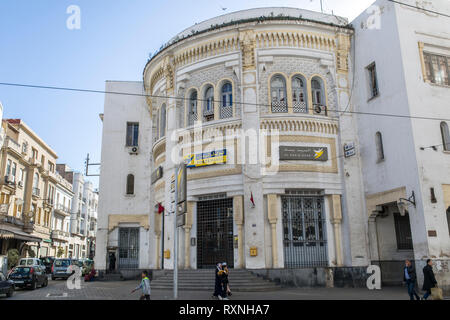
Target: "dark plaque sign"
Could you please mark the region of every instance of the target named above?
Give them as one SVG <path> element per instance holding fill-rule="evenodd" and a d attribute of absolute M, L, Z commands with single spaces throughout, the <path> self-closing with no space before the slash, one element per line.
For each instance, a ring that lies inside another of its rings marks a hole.
<path fill-rule="evenodd" d="M 152 173 L 151 178 L 151 183 L 153 184 L 157 181 L 162 178 L 163 174 L 163 169 L 161 166 L 159 167 Z"/>
<path fill-rule="evenodd" d="M 288 146 L 279 146 L 279 160 L 298 160 L 321 161 L 328 161 L 328 152 L 327 147 L 310 147 Z"/>

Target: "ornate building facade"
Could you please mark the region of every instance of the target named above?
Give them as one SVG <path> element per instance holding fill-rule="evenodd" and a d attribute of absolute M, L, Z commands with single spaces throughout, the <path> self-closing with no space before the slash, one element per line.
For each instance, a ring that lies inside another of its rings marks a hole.
<path fill-rule="evenodd" d="M 208 268 L 223 260 L 235 268 L 264 269 L 322 267 L 365 266 L 369 264 L 366 236 L 367 220 L 365 216 L 360 160 L 357 152 L 344 155 L 344 144 L 350 152 L 357 143 L 355 120 L 352 115 L 341 111 L 353 109 L 350 99 L 351 78 L 350 43 L 353 32 L 344 18 L 292 8 L 264 8 L 236 12 L 205 21 L 183 31 L 150 59 L 144 70 L 143 88 L 146 98 L 133 97 L 133 102 L 126 102 L 126 97 L 106 95 L 103 121 L 102 174 L 100 182 L 99 225 L 96 262 L 97 269 L 107 269 L 110 254 L 118 256 L 118 269 L 134 266 L 140 268 L 173 268 L 175 209 L 173 191 L 175 168 L 180 159 L 188 162 L 187 183 L 187 210 L 183 226 L 179 229 L 178 261 L 181 268 Z M 107 83 L 107 90 L 130 88 L 138 92 L 143 83 Z M 111 149 L 114 142 L 117 146 L 112 159 Z"/>

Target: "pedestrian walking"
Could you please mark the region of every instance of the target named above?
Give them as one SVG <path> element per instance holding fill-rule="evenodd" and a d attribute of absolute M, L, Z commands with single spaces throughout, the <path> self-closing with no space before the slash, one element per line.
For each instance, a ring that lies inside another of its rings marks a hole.
<path fill-rule="evenodd" d="M 416 272 L 415 269 L 410 260 L 405 260 L 405 266 L 403 269 L 403 276 L 404 280 L 406 283 L 408 291 L 409 297 L 410 295 L 410 300 L 414 300 L 415 296 L 416 300 L 420 300 L 420 298 L 416 292 L 415 289 L 416 276 Z"/>
<path fill-rule="evenodd" d="M 427 258 L 426 265 L 423 269 L 424 280 L 422 290 L 426 291 L 422 299 L 426 300 L 431 294 L 431 289 L 437 287 L 437 283 L 432 267 L 432 260 Z"/>
<path fill-rule="evenodd" d="M 223 285 L 225 293 L 225 297 L 230 296 L 232 295 L 229 284 L 229 270 L 226 262 L 223 262 L 222 264 L 222 268 L 224 272 L 223 277 Z"/>
<path fill-rule="evenodd" d="M 151 291 L 150 286 L 150 281 L 148 277 L 148 273 L 147 271 L 143 271 L 141 275 L 142 276 L 142 280 L 140 284 L 134 289 L 130 292 L 133 293 L 140 289 L 142 290 L 142 294 L 141 295 L 140 300 L 150 300 Z"/>
<path fill-rule="evenodd" d="M 223 271 L 221 262 L 216 264 L 215 273 L 215 287 L 213 295 L 216 299 L 222 300 L 224 295 L 223 282 Z"/>

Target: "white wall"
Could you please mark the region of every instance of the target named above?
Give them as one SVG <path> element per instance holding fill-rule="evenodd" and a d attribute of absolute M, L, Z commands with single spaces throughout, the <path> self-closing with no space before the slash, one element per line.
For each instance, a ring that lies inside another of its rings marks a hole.
<path fill-rule="evenodd" d="M 155 261 L 152 241 L 154 237 L 153 226 L 153 211 L 150 206 L 151 144 L 151 121 L 144 97 L 126 95 L 106 94 L 104 110 L 100 184 L 99 191 L 98 223 L 95 261 L 97 268 L 101 270 L 107 268 L 105 259 L 108 233 L 108 215 L 122 215 L 131 214 L 148 215 L 151 228 L 147 233 L 141 227 L 140 254 L 140 267 L 152 268 L 148 261 Z M 139 122 L 139 155 L 130 155 L 126 146 L 126 132 L 127 122 Z M 121 82 L 107 81 L 105 91 L 144 94 L 142 82 Z M 128 174 L 135 174 L 135 194 L 131 196 L 126 196 L 126 179 Z M 147 257 L 150 253 L 151 258 Z"/>

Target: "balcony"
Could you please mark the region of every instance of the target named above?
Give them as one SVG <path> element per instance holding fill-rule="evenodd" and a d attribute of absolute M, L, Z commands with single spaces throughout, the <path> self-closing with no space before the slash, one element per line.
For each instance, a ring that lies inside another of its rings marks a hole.
<path fill-rule="evenodd" d="M 40 195 L 40 189 L 38 188 L 33 188 L 32 191 L 32 195 L 33 197 L 37 197 L 37 199 Z"/>
<path fill-rule="evenodd" d="M 53 199 L 45 199 L 44 202 L 44 206 L 49 207 L 47 208 L 52 208 L 54 204 L 54 203 Z"/>
<path fill-rule="evenodd" d="M 70 209 L 67 207 L 61 204 L 57 204 L 54 209 L 55 213 L 65 216 L 70 216 Z"/>
<path fill-rule="evenodd" d="M 14 188 L 16 187 L 16 181 L 15 176 L 11 175 L 7 175 L 4 177 L 4 181 L 3 179 L 2 184 L 9 187 Z"/>
<path fill-rule="evenodd" d="M 20 146 L 16 141 L 9 137 L 6 137 L 4 145 L 7 148 L 15 152 L 20 155 L 21 154 L 21 150 Z"/>
<path fill-rule="evenodd" d="M 6 215 L 8 214 L 1 213 L 0 216 L 0 223 L 10 224 L 13 225 L 21 227 L 25 226 L 24 225 L 24 221 L 23 223 L 22 219 L 12 216 Z"/>
<path fill-rule="evenodd" d="M 62 241 L 67 242 L 69 240 L 70 234 L 67 232 L 59 230 L 53 230 L 51 234 L 51 238 L 54 239 L 58 241 Z"/>

